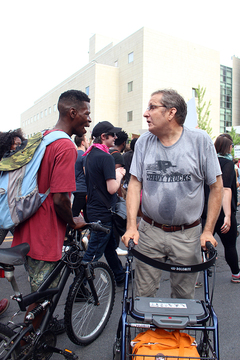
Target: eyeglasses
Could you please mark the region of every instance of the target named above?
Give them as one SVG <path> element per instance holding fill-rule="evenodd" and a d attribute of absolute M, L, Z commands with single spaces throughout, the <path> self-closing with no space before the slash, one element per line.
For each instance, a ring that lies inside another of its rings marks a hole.
<path fill-rule="evenodd" d="M 158 107 L 165 107 L 166 109 L 166 106 L 164 105 L 149 105 L 146 110 L 148 111 L 153 110 L 154 110 Z"/>
<path fill-rule="evenodd" d="M 111 132 L 109 132 L 104 135 L 109 136 L 116 137 L 116 134 Z"/>
<path fill-rule="evenodd" d="M 232 148 L 234 148 L 234 144 L 232 142 L 231 146 L 232 144 Z"/>

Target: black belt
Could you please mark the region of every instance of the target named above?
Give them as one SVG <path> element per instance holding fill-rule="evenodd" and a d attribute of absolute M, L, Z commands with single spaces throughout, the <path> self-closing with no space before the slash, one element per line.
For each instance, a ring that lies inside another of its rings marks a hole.
<path fill-rule="evenodd" d="M 197 220 L 191 224 L 176 225 L 172 225 L 160 224 L 156 222 L 150 218 L 145 215 L 143 215 L 143 220 L 152 225 L 161 229 L 166 232 L 173 232 L 182 230 L 191 228 L 196 226 L 200 224 L 200 219 Z"/>

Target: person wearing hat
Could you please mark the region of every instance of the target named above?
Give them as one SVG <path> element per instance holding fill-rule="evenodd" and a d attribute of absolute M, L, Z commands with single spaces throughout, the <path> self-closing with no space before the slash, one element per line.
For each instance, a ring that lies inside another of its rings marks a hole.
<path fill-rule="evenodd" d="M 87 215 L 89 222 L 94 222 L 100 220 L 104 226 L 110 228 L 110 233 L 108 234 L 101 232 L 92 232 L 89 241 L 87 250 L 82 261 L 98 261 L 104 253 L 107 261 L 114 274 L 116 282 L 118 286 L 122 285 L 124 281 L 125 273 L 116 252 L 116 242 L 113 231 L 112 217 L 110 209 L 115 207 L 116 201 L 116 193 L 121 183 L 122 178 L 125 174 L 125 169 L 122 167 L 115 169 L 115 162 L 113 156 L 110 155 L 109 148 L 114 146 L 116 135 L 122 128 L 114 127 L 109 121 L 104 121 L 98 123 L 92 130 L 93 143 L 83 156 L 88 155 L 85 166 L 87 190 Z"/>

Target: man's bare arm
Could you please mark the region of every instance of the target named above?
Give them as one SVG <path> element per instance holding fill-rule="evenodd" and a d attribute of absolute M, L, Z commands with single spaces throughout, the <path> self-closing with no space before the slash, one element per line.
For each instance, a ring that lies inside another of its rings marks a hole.
<path fill-rule="evenodd" d="M 133 239 L 135 244 L 138 244 L 139 234 L 137 230 L 137 216 L 140 204 L 140 197 L 142 186 L 141 182 L 139 182 L 135 176 L 131 176 L 128 187 L 127 194 L 126 202 L 127 208 L 127 230 L 125 234 L 123 235 L 122 239 L 123 243 L 127 246 L 130 239 Z"/>
<path fill-rule="evenodd" d="M 122 167 L 120 167 L 116 169 L 116 179 L 110 179 L 106 180 L 107 190 L 109 193 L 113 195 L 114 194 L 118 191 L 119 187 L 120 187 L 121 181 L 126 172 L 124 168 Z"/>
<path fill-rule="evenodd" d="M 224 214 L 224 220 L 223 224 L 221 228 L 221 232 L 223 233 L 227 233 L 230 229 L 231 225 L 231 208 L 232 192 L 231 188 L 224 188 L 223 191 L 223 198 L 222 203 Z"/>
<path fill-rule="evenodd" d="M 68 193 L 54 193 L 53 196 L 54 207 L 57 214 L 61 219 L 68 223 L 71 228 L 75 229 L 79 229 L 83 227 L 85 223 L 85 221 L 80 217 L 74 217 L 73 219 L 71 207 L 71 203 L 69 198 Z"/>
<path fill-rule="evenodd" d="M 216 181 L 215 183 L 210 186 L 210 192 L 208 202 L 208 206 L 206 223 L 201 236 L 200 238 L 202 249 L 206 249 L 205 245 L 207 241 L 209 241 L 215 246 L 217 246 L 217 242 L 213 235 L 214 228 L 220 212 L 222 204 L 223 190 L 222 176 L 217 176 Z"/>

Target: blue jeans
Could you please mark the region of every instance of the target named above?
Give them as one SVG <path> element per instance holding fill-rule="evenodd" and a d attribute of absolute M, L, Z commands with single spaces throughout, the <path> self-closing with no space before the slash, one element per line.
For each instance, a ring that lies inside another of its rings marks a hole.
<path fill-rule="evenodd" d="M 87 250 L 84 256 L 83 260 L 88 262 L 93 261 L 98 261 L 102 256 L 104 254 L 107 261 L 114 274 L 116 282 L 121 282 L 125 275 L 122 265 L 115 250 L 117 248 L 116 241 L 114 236 L 112 222 L 101 223 L 103 226 L 111 229 L 109 234 L 102 232 L 97 231 L 92 231 L 91 234 Z"/>

